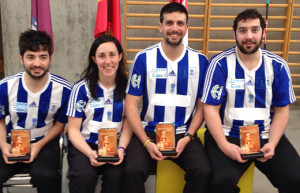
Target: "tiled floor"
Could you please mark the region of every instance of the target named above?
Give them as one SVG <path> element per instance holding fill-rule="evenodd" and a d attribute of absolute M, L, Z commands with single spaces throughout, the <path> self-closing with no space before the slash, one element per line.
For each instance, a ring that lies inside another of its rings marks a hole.
<path fill-rule="evenodd" d="M 300 110 L 291 110 L 290 113 L 290 118 L 286 133 L 286 134 L 298 152 L 299 154 L 300 152 L 300 131 L 298 123 L 299 125 Z M 253 189 L 253 193 L 274 193 L 278 191 L 270 185 L 270 183 L 263 174 L 257 170 L 255 170 L 254 182 Z M 146 185 L 146 192 L 149 193 L 155 193 L 155 177 L 151 176 Z M 67 167 L 67 162 L 65 158 L 64 160 L 63 173 L 63 193 L 67 193 L 68 192 L 67 183 L 66 173 Z M 34 189 L 30 188 L 10 188 L 10 193 L 32 193 L 36 192 Z M 99 190 L 99 187 L 97 187 L 97 190 Z M 66 159 L 66 154 L 65 157 Z M 99 192 L 101 191 L 96 191 Z"/>

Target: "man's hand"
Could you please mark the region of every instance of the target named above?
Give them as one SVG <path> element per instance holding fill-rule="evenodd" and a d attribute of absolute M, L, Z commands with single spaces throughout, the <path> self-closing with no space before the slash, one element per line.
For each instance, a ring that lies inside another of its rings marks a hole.
<path fill-rule="evenodd" d="M 94 167 L 96 167 L 101 166 L 106 164 L 108 162 L 99 162 L 97 161 L 98 155 L 96 151 L 94 150 L 92 150 L 89 155 L 88 157 L 90 160 L 91 165 Z"/>
<path fill-rule="evenodd" d="M 264 162 L 268 160 L 273 158 L 275 151 L 275 147 L 270 143 L 266 143 L 261 149 L 261 150 L 264 154 L 264 158 L 260 158 L 256 160 L 259 160 L 257 161 Z"/>
<path fill-rule="evenodd" d="M 15 157 L 18 155 L 10 153 L 11 145 L 7 143 L 3 143 L 1 146 L 1 150 L 3 158 L 6 164 L 14 164 L 18 162 L 16 161 L 8 161 L 8 157 Z"/>
<path fill-rule="evenodd" d="M 224 154 L 230 158 L 230 159 L 235 160 L 241 163 L 244 163 L 248 161 L 241 158 L 241 154 L 245 153 L 240 147 L 234 144 L 227 142 L 226 144 L 221 147 L 220 148 Z"/>
<path fill-rule="evenodd" d="M 188 137 L 184 137 L 182 138 L 177 142 L 176 151 L 177 152 L 176 156 L 169 156 L 167 157 L 174 158 L 178 158 L 185 148 L 188 143 L 190 142 L 190 138 Z"/>
<path fill-rule="evenodd" d="M 43 146 L 41 144 L 39 140 L 38 142 L 34 143 L 31 144 L 30 160 L 28 161 L 23 162 L 25 163 L 29 163 L 33 162 L 41 150 Z"/>
<path fill-rule="evenodd" d="M 162 156 L 162 154 L 158 149 L 156 144 L 150 141 L 146 144 L 146 148 L 150 155 L 152 159 L 154 159 L 158 161 L 162 160 L 166 157 Z"/>

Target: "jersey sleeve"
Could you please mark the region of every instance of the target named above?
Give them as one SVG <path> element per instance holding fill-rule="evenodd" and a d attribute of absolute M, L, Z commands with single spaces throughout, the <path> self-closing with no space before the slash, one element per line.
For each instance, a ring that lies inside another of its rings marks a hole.
<path fill-rule="evenodd" d="M 287 62 L 279 63 L 277 61 L 273 60 L 272 65 L 273 63 L 274 73 L 274 81 L 272 86 L 273 92 L 273 96 L 272 105 L 278 107 L 283 107 L 295 101 L 295 96 L 294 91 L 292 87 L 292 82 L 289 69 L 287 64 L 285 63 Z"/>
<path fill-rule="evenodd" d="M 199 67 L 200 71 L 199 76 L 200 76 L 199 79 L 198 89 L 197 98 L 201 98 L 203 94 L 203 92 L 205 76 L 209 62 L 207 58 L 203 55 L 199 54 Z"/>
<path fill-rule="evenodd" d="M 62 98 L 61 105 L 60 109 L 58 111 L 55 116 L 55 120 L 56 120 L 62 123 L 67 123 L 68 121 L 68 117 L 67 119 L 66 113 L 67 109 L 68 101 L 70 94 L 71 90 L 69 88 L 65 87 L 64 88 L 62 94 Z"/>
<path fill-rule="evenodd" d="M 84 111 L 88 101 L 87 93 L 84 85 L 74 85 L 71 92 L 68 104 L 67 112 L 66 115 L 69 116 L 79 118 L 83 118 L 84 116 Z"/>
<path fill-rule="evenodd" d="M 127 86 L 126 93 L 136 96 L 142 96 L 144 92 L 146 81 L 146 53 L 141 54 L 137 55 L 131 67 L 130 74 Z"/>
<path fill-rule="evenodd" d="M 8 103 L 8 87 L 7 82 L 0 84 L 0 119 L 2 119 L 6 117 L 6 115 L 8 115 L 9 108 Z"/>
<path fill-rule="evenodd" d="M 203 95 L 201 99 L 202 102 L 207 104 L 214 105 L 219 105 L 225 102 L 227 94 L 226 90 L 227 70 L 227 65 L 226 58 L 225 58 L 221 60 L 214 60 L 214 58 L 213 58 L 210 63 L 208 68 L 206 72 L 204 86 Z"/>

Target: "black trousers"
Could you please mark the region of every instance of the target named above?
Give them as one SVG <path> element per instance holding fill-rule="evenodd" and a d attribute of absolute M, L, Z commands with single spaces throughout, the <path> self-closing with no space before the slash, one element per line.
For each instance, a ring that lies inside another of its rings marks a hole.
<path fill-rule="evenodd" d="M 284 135 L 280 140 L 275 150 L 275 154 L 273 158 L 265 162 L 254 160 L 256 167 L 269 179 L 273 186 L 277 188 L 280 193 L 300 193 L 300 159 L 298 154 L 292 145 Z M 212 168 L 212 177 L 210 185 L 210 193 L 237 193 L 241 191 L 237 185 L 240 178 L 243 174 L 246 171 L 253 161 L 248 161 L 245 163 L 240 163 L 229 158 L 221 151 L 212 137 L 208 132 L 205 136 L 205 144 Z M 238 138 L 231 137 L 227 137 L 228 142 L 240 145 L 240 142 Z M 268 139 L 261 140 L 261 147 L 268 142 Z"/>
<path fill-rule="evenodd" d="M 37 186 L 37 193 L 61 193 L 61 182 L 60 159 L 59 138 L 57 138 L 45 145 L 41 150 L 36 158 L 32 163 L 28 164 L 23 163 L 19 162 L 15 164 L 6 164 L 2 156 L 2 152 L 0 151 L 1 155 L 0 156 L 0 179 L 1 183 L 0 190 L 2 190 L 4 183 L 12 176 L 25 170 L 29 171 L 31 178 L 31 182 L 35 188 Z"/>
<path fill-rule="evenodd" d="M 184 188 L 184 193 L 203 193 L 208 192 L 207 189 L 211 171 L 210 165 L 199 138 L 195 137 L 193 141 L 189 142 L 184 150 L 181 155 L 177 159 L 170 159 L 177 164 L 186 172 L 185 176 L 186 184 Z M 124 193 L 145 193 L 144 184 L 148 177 L 150 172 L 154 165 L 156 165 L 156 160 L 152 159 L 146 149 L 137 137 L 134 134 L 131 140 L 127 149 L 127 154 L 124 161 L 124 184 L 123 189 Z M 146 131 L 147 135 L 153 139 L 151 140 L 155 140 L 155 133 Z M 185 135 L 183 134 L 177 134 L 176 137 L 176 142 Z"/>
<path fill-rule="evenodd" d="M 69 146 L 68 157 L 69 169 L 68 173 L 69 183 L 69 189 L 70 193 L 95 193 L 95 188 L 97 184 L 98 179 L 98 175 L 102 174 L 101 193 L 121 193 L 123 175 L 122 177 L 122 162 L 120 165 L 116 165 L 106 164 L 102 166 L 98 167 L 93 167 L 90 162 L 89 158 L 79 151 L 70 143 Z M 89 144 L 92 149 L 96 150 L 97 146 L 93 144 Z"/>

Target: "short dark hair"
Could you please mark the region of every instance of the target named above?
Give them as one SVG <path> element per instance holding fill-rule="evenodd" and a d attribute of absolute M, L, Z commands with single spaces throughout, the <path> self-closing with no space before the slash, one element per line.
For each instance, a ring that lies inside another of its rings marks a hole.
<path fill-rule="evenodd" d="M 98 68 L 97 64 L 94 62 L 93 57 L 96 57 L 96 51 L 99 46 L 104 43 L 109 42 L 113 42 L 118 50 L 118 55 L 122 54 L 122 57 L 119 63 L 119 66 L 117 70 L 116 79 L 115 77 L 116 85 L 115 92 L 114 94 L 117 101 L 122 101 L 125 97 L 125 91 L 127 84 L 127 76 L 126 65 L 124 57 L 123 49 L 120 43 L 114 36 L 108 35 L 102 35 L 95 39 L 91 46 L 88 58 L 88 65 L 84 71 L 83 72 L 81 76 L 86 79 L 91 95 L 92 98 L 97 99 L 96 89 L 97 87 L 99 77 Z"/>
<path fill-rule="evenodd" d="M 260 13 L 255 9 L 246 9 L 246 10 L 238 14 L 234 21 L 233 30 L 235 31 L 237 30 L 238 22 L 243 21 L 245 21 L 249 19 L 257 19 L 257 17 L 260 21 L 260 25 L 262 29 L 263 32 L 266 26 L 265 20 L 264 19 Z"/>
<path fill-rule="evenodd" d="M 19 38 L 19 45 L 20 55 L 23 56 L 24 56 L 24 54 L 27 50 L 36 52 L 40 50 L 47 51 L 51 57 L 52 53 L 52 43 L 51 38 L 46 32 L 42 31 L 38 31 L 29 29 L 21 34 Z"/>
<path fill-rule="evenodd" d="M 166 13 L 178 12 L 183 13 L 186 15 L 186 21 L 188 24 L 188 13 L 186 9 L 182 4 L 174 2 L 170 3 L 169 3 L 164 6 L 161 10 L 160 15 L 160 23 L 163 23 L 163 19 L 164 19 L 163 15 Z"/>

